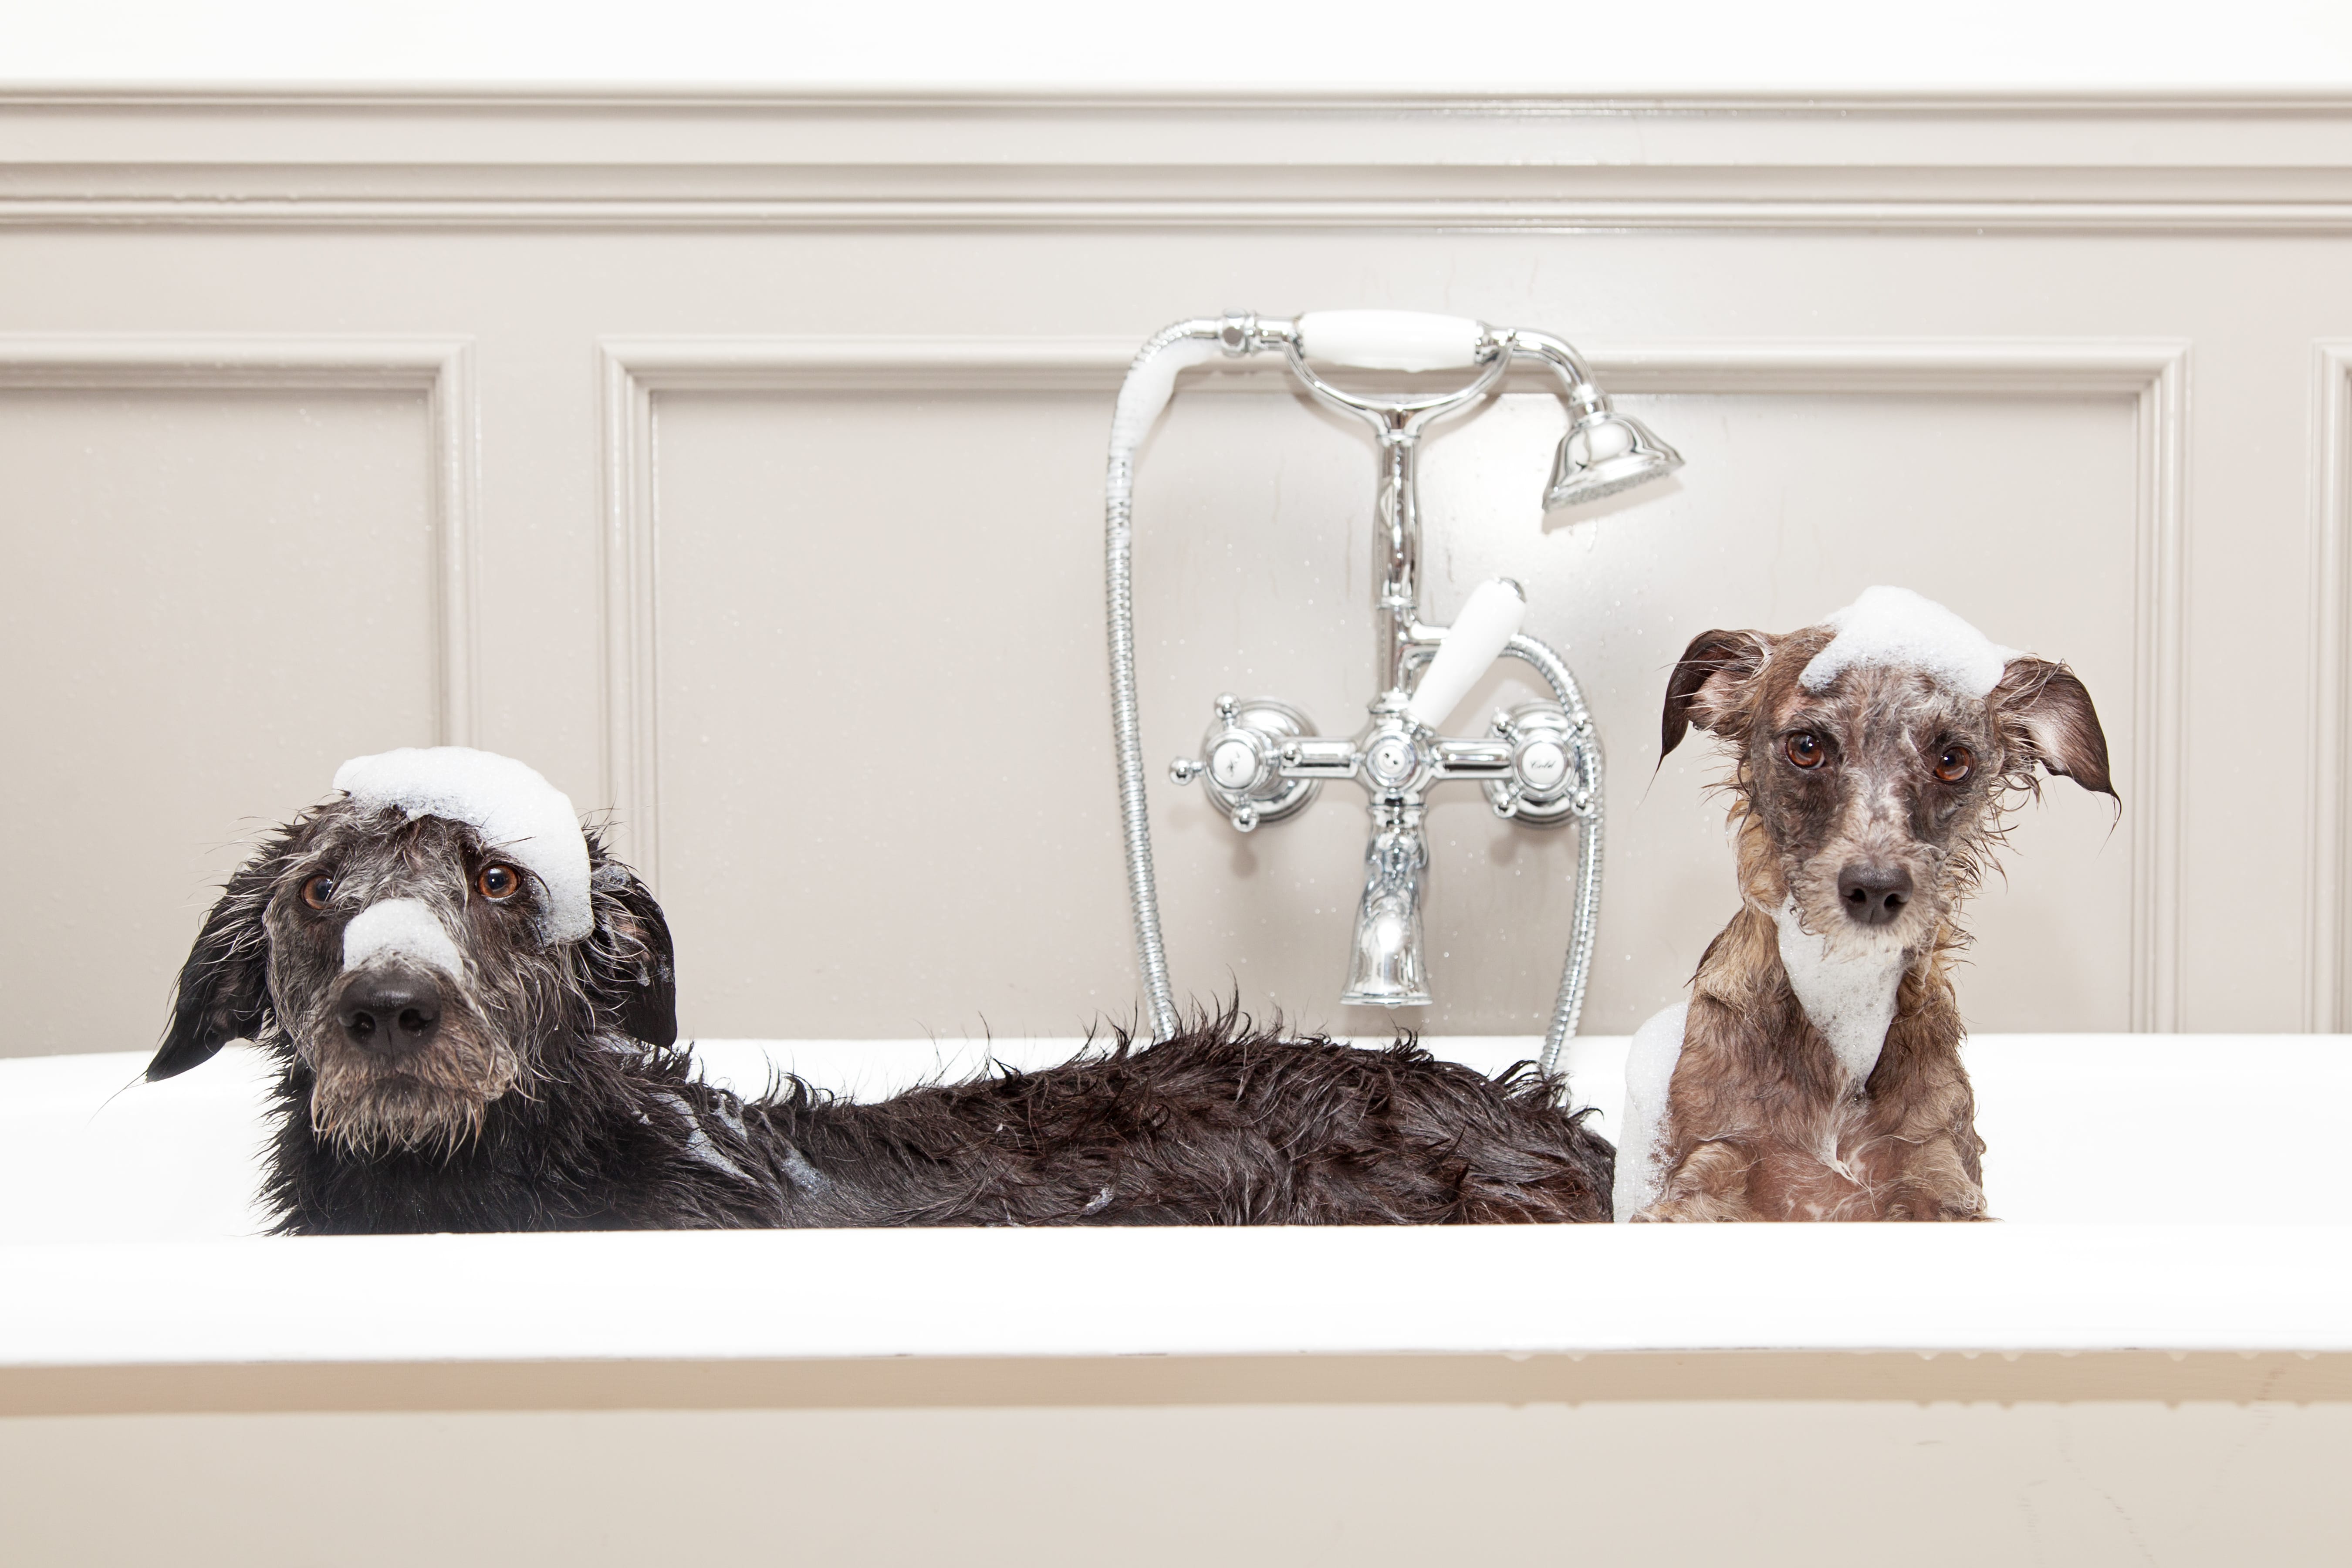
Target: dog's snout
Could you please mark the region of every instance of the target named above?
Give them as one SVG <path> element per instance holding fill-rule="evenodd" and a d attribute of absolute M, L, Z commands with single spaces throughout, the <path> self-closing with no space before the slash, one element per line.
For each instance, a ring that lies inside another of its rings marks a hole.
<path fill-rule="evenodd" d="M 442 1002 L 438 982 L 425 973 L 403 967 L 374 970 L 355 978 L 344 990 L 338 1011 L 338 1020 L 345 1038 L 356 1047 L 385 1055 L 404 1055 L 423 1049 L 435 1039 L 440 1020 Z"/>
<path fill-rule="evenodd" d="M 1839 895 L 1848 918 L 1864 926 L 1878 926 L 1893 922 L 1902 912 L 1914 894 L 1914 880 L 1909 871 L 1902 867 L 1864 862 L 1846 866 L 1838 878 Z"/>

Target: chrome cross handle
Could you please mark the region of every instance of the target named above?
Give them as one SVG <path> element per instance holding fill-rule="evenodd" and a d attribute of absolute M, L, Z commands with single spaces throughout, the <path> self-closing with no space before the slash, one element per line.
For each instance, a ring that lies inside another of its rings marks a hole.
<path fill-rule="evenodd" d="M 1308 735 L 1312 722 L 1289 704 L 1265 698 L 1219 697 L 1216 716 L 1202 740 L 1202 757 L 1178 757 L 1170 767 L 1171 778 L 1180 785 L 1200 780 L 1212 802 L 1241 832 L 1288 817 L 1312 803 L 1323 781 L 1353 779 L 1376 795 L 1419 796 L 1433 784 L 1460 779 L 1481 782 L 1496 815 L 1546 826 L 1591 812 L 1590 766 L 1595 741 L 1590 725 L 1575 726 L 1559 704 L 1537 700 L 1495 713 L 1487 739 L 1445 739 L 1415 723 L 1386 698 L 1373 704 L 1371 723 L 1353 739 Z"/>
<path fill-rule="evenodd" d="M 1313 725 L 1300 710 L 1273 699 L 1253 699 L 1244 704 L 1228 693 L 1215 700 L 1216 718 L 1203 738 L 1200 759 L 1179 758 L 1171 765 L 1171 778 L 1180 785 L 1200 777 L 1211 800 L 1238 831 L 1250 832 L 1264 823 L 1281 820 L 1306 807 L 1319 792 L 1319 779 L 1333 774 L 1310 771 L 1286 772 L 1306 757 L 1300 743 Z M 1349 776 L 1349 768 L 1335 776 Z"/>

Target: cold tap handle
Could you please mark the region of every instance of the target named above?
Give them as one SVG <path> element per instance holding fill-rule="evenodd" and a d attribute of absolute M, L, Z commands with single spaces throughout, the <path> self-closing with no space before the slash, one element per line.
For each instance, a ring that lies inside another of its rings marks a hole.
<path fill-rule="evenodd" d="M 1298 350 L 1307 356 L 1335 363 L 1365 368 L 1413 372 L 1470 367 L 1483 363 L 1494 342 L 1486 326 L 1476 320 L 1421 312 L 1378 310 L 1346 310 L 1306 313 L 1294 323 Z"/>
<path fill-rule="evenodd" d="M 1434 728 L 1441 726 L 1517 632 L 1526 606 L 1523 589 L 1510 578 L 1497 578 L 1481 584 L 1469 596 L 1421 679 L 1406 710 L 1412 721 Z"/>

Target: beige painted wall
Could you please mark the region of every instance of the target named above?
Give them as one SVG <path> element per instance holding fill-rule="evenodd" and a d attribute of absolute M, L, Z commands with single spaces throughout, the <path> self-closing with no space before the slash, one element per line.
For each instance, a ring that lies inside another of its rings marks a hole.
<path fill-rule="evenodd" d="M 394 1369 L 358 1377 L 296 1372 L 259 1405 L 100 1399 L 118 1413 L 17 1415 L 0 1420 L 0 1501 L 13 1563 L 42 1564 L 564 1562 L 590 1565 L 708 1556 L 846 1563 L 1200 1563 L 1503 1562 L 1814 1563 L 1886 1557 L 1917 1564 L 2336 1564 L 2352 1549 L 2339 1488 L 2352 1428 L 2338 1359 L 1751 1355 L 1704 1356 L 1379 1358 L 710 1366 L 669 1375 L 656 1368 Z M 214 1394 L 268 1381 L 226 1368 Z M 542 1407 L 506 1405 L 527 1384 Z M 21 1373 L 0 1398 L 23 1409 Z"/>
<path fill-rule="evenodd" d="M 0 464 L 10 478 L 0 633 L 10 751 L 0 855 L 16 882 L 0 942 L 14 1053 L 137 1048 L 158 1032 L 174 966 L 242 837 L 318 797 L 345 754 L 461 739 L 531 760 L 654 871 L 680 940 L 687 1029 L 713 1037 L 1066 1033 L 1135 1003 L 1102 673 L 1100 461 L 1118 364 L 1146 332 L 1181 314 L 1366 304 L 1454 310 L 1568 333 L 1690 462 L 1675 483 L 1576 520 L 1537 510 L 1558 405 L 1517 393 L 1433 442 L 1425 487 L 1434 611 L 1506 570 L 1590 689 L 1612 763 L 1607 903 L 1587 1027 L 1621 1032 L 1669 999 L 1731 904 L 1727 857 L 1696 747 L 1653 774 L 1657 698 L 1682 643 L 1710 625 L 1796 626 L 1886 580 L 1941 596 L 1999 639 L 2074 660 L 2106 717 L 2126 814 L 2061 784 L 2020 824 L 2009 877 L 1983 897 L 1963 1007 L 1985 1029 L 2289 1029 L 2340 1024 L 2343 359 L 2352 331 L 2352 106 L 1521 105 L 1255 100 L 171 100 L 0 99 Z M 1339 731 L 1368 697 L 1369 449 L 1269 376 L 1181 393 L 1142 464 L 1138 562 L 1146 758 L 1192 752 L 1218 690 L 1283 694 Z M 1307 817 L 1238 840 L 1193 795 L 1155 784 L 1155 825 L 1178 986 L 1348 1030 L 1384 1025 L 1334 1004 L 1361 846 L 1360 795 L 1334 788 Z M 1466 789 L 1434 810 L 1430 928 L 1440 1033 L 1534 1030 L 1556 978 L 1573 841 L 1495 822 Z"/>

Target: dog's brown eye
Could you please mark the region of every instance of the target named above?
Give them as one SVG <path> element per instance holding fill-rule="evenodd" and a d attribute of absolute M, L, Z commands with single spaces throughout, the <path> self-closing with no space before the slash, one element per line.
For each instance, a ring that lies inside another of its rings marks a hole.
<path fill-rule="evenodd" d="M 332 897 L 336 885 L 335 879 L 331 874 L 321 874 L 310 878 L 302 886 L 301 892 L 304 901 L 312 910 L 324 910 Z"/>
<path fill-rule="evenodd" d="M 1784 741 L 1784 750 L 1790 761 L 1797 767 L 1809 770 L 1819 766 L 1827 757 L 1827 749 L 1819 737 L 1811 731 L 1801 731 L 1790 735 Z"/>
<path fill-rule="evenodd" d="M 1937 761 L 1934 771 L 1939 779 L 1949 784 L 1957 784 L 1966 779 L 1972 772 L 1974 760 L 1972 752 L 1965 746 L 1952 745 L 1943 749 Z"/>
<path fill-rule="evenodd" d="M 483 897 L 493 901 L 502 900 L 511 896 L 521 886 L 520 876 L 512 868 L 502 864 L 493 864 L 484 868 L 478 876 L 477 888 Z"/>

